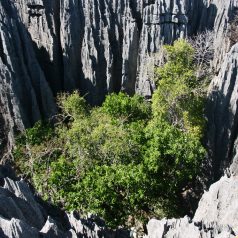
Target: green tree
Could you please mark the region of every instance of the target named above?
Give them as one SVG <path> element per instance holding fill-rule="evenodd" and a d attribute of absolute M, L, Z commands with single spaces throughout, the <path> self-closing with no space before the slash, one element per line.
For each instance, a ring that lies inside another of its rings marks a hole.
<path fill-rule="evenodd" d="M 102 106 L 102 111 L 114 118 L 118 118 L 122 120 L 134 121 L 141 120 L 146 120 L 150 118 L 151 110 L 150 104 L 144 100 L 143 96 L 135 95 L 132 97 L 129 96 L 124 93 L 120 92 L 119 94 L 112 93 L 106 97 L 105 101 Z"/>
<path fill-rule="evenodd" d="M 167 53 L 167 62 L 157 69 L 157 88 L 152 99 L 152 105 L 137 95 L 130 97 L 123 93 L 108 95 L 101 107 L 90 108 L 82 97 L 76 92 L 69 94 L 61 94 L 58 100 L 61 111 L 60 121 L 55 126 L 48 129 L 44 128 L 44 124 L 38 123 L 32 128 L 27 130 L 22 137 L 15 151 L 17 165 L 23 173 L 27 174 L 37 189 L 45 198 L 69 210 L 75 209 L 94 212 L 101 216 L 112 226 L 126 224 L 129 216 L 142 220 L 149 216 L 176 215 L 181 192 L 194 180 L 199 172 L 200 164 L 206 153 L 201 141 L 205 123 L 203 115 L 205 97 L 202 88 L 202 84 L 195 75 L 196 69 L 194 62 L 194 50 L 185 40 L 179 40 L 172 46 L 164 46 Z"/>
<path fill-rule="evenodd" d="M 158 120 L 152 120 L 146 128 L 146 139 L 147 137 L 146 151 L 144 155 L 144 163 L 150 182 L 150 196 L 154 198 L 159 198 L 162 205 L 164 202 L 164 209 L 170 214 L 176 215 L 173 210 L 173 207 L 179 206 L 179 199 L 182 192 L 196 177 L 199 172 L 200 166 L 206 152 L 199 139 L 194 134 L 185 132 L 164 121 Z"/>
<path fill-rule="evenodd" d="M 203 84 L 202 80 L 197 80 L 196 73 L 196 69 L 194 61 L 194 50 L 190 44 L 182 39 L 175 42 L 173 46 L 165 46 L 165 50 L 167 53 L 167 62 L 163 66 L 156 68 L 156 75 L 157 89 L 153 96 L 152 111 L 154 117 L 160 118 L 184 130 L 187 130 L 197 134 L 198 137 L 202 137 L 205 124 L 204 111 L 205 93 L 206 89 Z"/>

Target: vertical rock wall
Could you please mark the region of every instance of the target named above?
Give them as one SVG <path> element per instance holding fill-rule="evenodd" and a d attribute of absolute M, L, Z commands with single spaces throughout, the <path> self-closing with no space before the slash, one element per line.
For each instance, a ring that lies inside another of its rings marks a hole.
<path fill-rule="evenodd" d="M 154 59 L 162 44 L 171 43 L 177 38 L 191 36 L 205 29 L 215 28 L 215 57 L 213 63 L 215 76 L 210 85 L 209 102 L 207 107 L 208 129 L 208 144 L 210 149 L 211 167 L 213 172 L 212 179 L 216 181 L 228 166 L 231 178 L 224 177 L 204 195 L 193 222 L 186 218 L 178 220 L 163 221 L 152 223 L 151 237 L 162 237 L 166 234 L 170 237 L 185 237 L 184 233 L 189 236 L 200 237 L 210 237 L 211 235 L 219 237 L 233 237 L 238 234 L 235 204 L 237 196 L 236 190 L 238 169 L 238 115 L 237 111 L 238 97 L 237 71 L 238 63 L 238 44 L 232 46 L 230 40 L 230 27 L 238 9 L 238 0 L 95 0 L 1 0 L 0 5 L 0 156 L 11 149 L 14 143 L 13 135 L 42 118 L 49 118 L 57 112 L 54 97 L 57 93 L 64 90 L 70 91 L 78 88 L 91 104 L 100 104 L 107 93 L 122 90 L 130 94 L 137 92 L 149 98 L 154 88 L 152 79 Z M 162 235 L 158 236 L 158 231 L 154 232 L 154 226 L 162 228 Z M 226 222 L 219 220 L 222 216 L 226 216 Z M 233 196 L 226 197 L 227 191 Z M 49 220 L 47 227 L 51 224 Z"/>
<path fill-rule="evenodd" d="M 150 77 L 154 55 L 164 43 L 172 43 L 176 38 L 184 37 L 213 26 L 216 14 L 213 4 L 209 5 L 201 0 L 178 0 L 174 1 L 162 0 L 114 0 L 110 1 L 102 0 L 85 0 L 81 1 L 65 0 L 54 0 L 50 1 L 38 0 L 16 0 L 14 1 L 22 20 L 29 32 L 33 41 L 38 60 L 54 93 L 60 90 L 72 90 L 76 88 L 86 95 L 91 104 L 100 104 L 108 92 L 123 90 L 130 94 L 137 92 L 150 97 L 153 90 L 153 83 Z"/>
<path fill-rule="evenodd" d="M 51 90 L 46 82 L 44 74 L 40 67 L 35 55 L 32 45 L 32 42 L 24 26 L 18 17 L 16 10 L 9 1 L 1 1 L 0 4 L 0 108 L 1 128 L 3 136 L 8 148 L 11 148 L 13 143 L 13 134 L 24 129 L 24 127 L 30 126 L 34 122 L 38 120 L 42 117 L 51 117 L 55 112 L 55 106 Z"/>
<path fill-rule="evenodd" d="M 232 34 L 231 27 L 232 22 L 237 14 L 238 4 L 237 0 L 226 1 L 218 0 L 213 1 L 217 7 L 217 15 L 214 26 L 215 40 L 214 44 L 215 46 L 215 55 L 213 65 L 215 76 L 211 82 L 208 97 L 207 113 L 208 123 L 207 133 L 208 139 L 208 145 L 210 150 L 211 166 L 213 172 L 212 177 L 215 181 L 220 178 L 226 168 L 227 168 L 233 163 L 232 172 L 237 171 L 238 165 L 237 167 L 238 160 L 235 155 L 236 153 L 238 131 L 237 124 L 238 120 L 237 113 L 237 89 L 238 91 L 237 85 L 238 45 L 236 44 L 232 47 L 230 39 Z"/>

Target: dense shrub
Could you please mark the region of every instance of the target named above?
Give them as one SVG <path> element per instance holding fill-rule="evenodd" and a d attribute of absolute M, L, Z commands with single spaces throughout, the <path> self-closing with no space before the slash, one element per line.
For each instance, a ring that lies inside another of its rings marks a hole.
<path fill-rule="evenodd" d="M 115 94 L 115 93 L 112 94 L 107 96 L 105 102 L 103 103 L 102 110 L 106 113 L 114 118 L 119 118 L 130 121 L 148 119 L 150 116 L 150 105 L 144 101 L 144 98 L 138 95 L 134 95 L 133 97 L 129 97 L 129 96 L 125 94 L 120 92 L 119 94 Z"/>
<path fill-rule="evenodd" d="M 157 69 L 157 83 L 158 87 L 152 99 L 152 106 L 141 97 L 137 95 L 130 97 L 123 93 L 108 95 L 105 101 L 101 107 L 90 108 L 82 97 L 76 92 L 70 95 L 62 94 L 59 98 L 59 104 L 62 110 L 61 118 L 67 118 L 53 128 L 44 127 L 42 123 L 38 123 L 32 128 L 27 130 L 17 145 L 15 152 L 16 162 L 22 173 L 28 175 L 38 191 L 45 198 L 69 210 L 75 209 L 97 213 L 101 216 L 112 226 L 126 224 L 129 216 L 142 220 L 151 215 L 175 215 L 175 208 L 178 204 L 180 195 L 184 188 L 198 175 L 201 162 L 206 153 L 201 143 L 202 134 L 205 123 L 203 116 L 204 96 L 196 91 L 197 85 L 193 57 L 194 49 L 186 42 L 180 39 L 172 46 L 166 46 L 167 56 L 167 64 Z"/>
<path fill-rule="evenodd" d="M 201 80 L 197 80 L 196 74 L 196 70 L 193 58 L 194 54 L 193 48 L 185 40 L 179 40 L 174 43 L 174 46 L 166 46 L 168 61 L 163 66 L 156 69 L 158 89 L 154 93 L 152 102 L 152 109 L 154 117 L 164 120 L 184 131 L 189 131 L 192 133 L 196 133 L 200 137 L 202 136 L 205 123 L 204 115 L 204 101 L 205 97 L 204 88 L 201 88 L 201 84 L 203 87 L 203 82 Z"/>

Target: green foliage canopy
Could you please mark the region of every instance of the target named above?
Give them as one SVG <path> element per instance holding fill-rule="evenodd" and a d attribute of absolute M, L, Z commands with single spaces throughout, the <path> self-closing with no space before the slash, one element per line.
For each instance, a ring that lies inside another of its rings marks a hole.
<path fill-rule="evenodd" d="M 164 120 L 177 127 L 185 131 L 189 131 L 201 138 L 202 136 L 205 125 L 204 112 L 204 107 L 206 91 L 206 87 L 204 85 L 204 80 L 196 78 L 196 68 L 194 62 L 194 49 L 184 40 L 177 40 L 173 46 L 165 46 L 167 54 L 167 61 L 164 66 L 156 68 L 157 80 L 157 89 L 153 96 L 152 105 L 152 109 L 154 117 Z"/>
<path fill-rule="evenodd" d="M 97 213 L 105 219 L 109 225 L 114 226 L 121 224 L 126 224 L 129 216 L 139 219 L 144 219 L 152 214 L 158 216 L 161 212 L 166 215 L 173 213 L 179 202 L 179 197 L 184 188 L 198 176 L 200 163 L 206 154 L 201 142 L 205 121 L 203 117 L 204 95 L 198 93 L 193 60 L 194 49 L 184 40 L 179 40 L 172 46 L 166 46 L 167 60 L 165 65 L 157 69 L 157 88 L 152 99 L 152 105 L 141 97 L 137 95 L 130 97 L 123 93 L 108 95 L 101 107 L 90 108 L 82 97 L 76 91 L 72 94 L 62 94 L 59 98 L 59 104 L 62 110 L 63 118 L 71 118 L 53 127 L 44 127 L 42 123 L 38 123 L 32 128 L 27 130 L 18 143 L 15 152 L 16 163 L 22 173 L 27 174 L 39 192 L 47 199 L 69 210 L 75 209 Z"/>

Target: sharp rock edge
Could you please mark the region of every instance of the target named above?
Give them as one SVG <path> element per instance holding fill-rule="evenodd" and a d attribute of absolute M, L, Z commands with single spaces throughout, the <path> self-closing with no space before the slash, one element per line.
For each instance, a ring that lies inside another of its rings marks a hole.
<path fill-rule="evenodd" d="M 122 230 L 113 231 L 106 228 L 100 219 L 92 216 L 86 219 L 80 218 L 79 214 L 73 213 L 67 214 L 61 211 L 56 208 L 50 207 L 35 196 L 34 196 L 32 191 L 26 182 L 22 180 L 20 181 L 15 180 L 5 177 L 2 172 L 5 170 L 1 168 L 0 173 L 0 237 L 3 238 L 7 237 L 12 238 L 33 238 L 37 237 L 52 238 L 56 237 L 69 238 L 85 237 L 92 238 L 98 238 L 102 237 L 109 238 L 125 238 L 129 237 L 128 231 Z"/>

